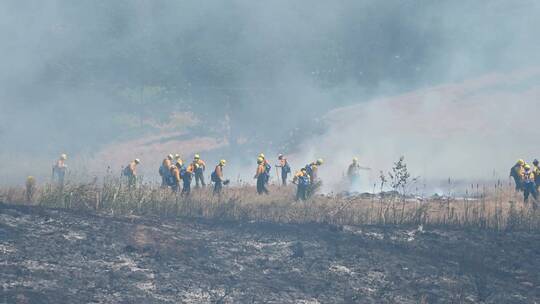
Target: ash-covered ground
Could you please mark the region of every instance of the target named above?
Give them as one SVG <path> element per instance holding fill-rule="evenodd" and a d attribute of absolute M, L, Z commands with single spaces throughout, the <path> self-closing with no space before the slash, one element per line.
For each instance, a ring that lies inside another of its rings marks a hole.
<path fill-rule="evenodd" d="M 540 236 L 534 233 L 494 233 L 423 228 L 341 227 L 326 225 L 283 225 L 277 224 L 214 222 L 208 220 L 117 217 L 77 213 L 68 211 L 0 204 L 0 303 L 535 303 L 540 302 Z"/>

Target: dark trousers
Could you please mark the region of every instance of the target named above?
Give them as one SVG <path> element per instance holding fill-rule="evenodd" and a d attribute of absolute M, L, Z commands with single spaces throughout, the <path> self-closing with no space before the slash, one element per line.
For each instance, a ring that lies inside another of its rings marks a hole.
<path fill-rule="evenodd" d="M 214 195 L 218 194 L 217 195 L 221 194 L 222 188 L 223 188 L 223 184 L 220 180 L 219 182 L 215 182 L 213 193 Z"/>
<path fill-rule="evenodd" d="M 282 185 L 285 186 L 287 185 L 287 181 L 288 173 L 282 172 L 281 176 L 282 180 Z"/>
<path fill-rule="evenodd" d="M 196 188 L 198 188 L 202 185 L 204 188 L 206 185 L 204 177 L 204 172 L 202 171 L 196 171 L 195 176 L 196 184 Z"/>
<path fill-rule="evenodd" d="M 259 195 L 264 194 L 268 194 L 269 192 L 267 188 L 266 189 L 267 179 L 265 175 L 260 175 L 257 179 L 257 192 Z"/>
<path fill-rule="evenodd" d="M 520 191 L 524 190 L 524 188 L 523 183 L 519 177 L 513 176 L 515 183 L 515 189 L 516 191 Z"/>
<path fill-rule="evenodd" d="M 296 201 L 303 200 L 303 201 L 307 200 L 307 190 L 309 188 L 305 185 L 299 185 L 298 184 L 297 189 Z"/>
<path fill-rule="evenodd" d="M 131 175 L 127 177 L 128 183 L 128 188 L 131 189 L 135 187 L 136 185 L 136 176 L 132 175 Z"/>
<path fill-rule="evenodd" d="M 173 184 L 175 185 L 171 186 L 172 191 L 175 192 L 179 192 L 180 188 L 180 185 L 178 184 Z M 167 186 L 168 185 L 164 186 L 167 187 Z"/>
<path fill-rule="evenodd" d="M 183 181 L 183 185 L 182 194 L 185 195 L 189 195 L 191 191 L 191 179 L 184 178 Z"/>
<path fill-rule="evenodd" d="M 161 188 L 167 188 L 168 186 L 168 178 L 169 177 L 165 176 L 160 177 L 162 178 Z"/>
<path fill-rule="evenodd" d="M 534 199 L 534 201 L 537 201 L 538 199 L 538 193 L 536 188 L 536 184 L 533 182 L 527 182 L 529 183 L 524 183 L 524 202 L 528 202 L 529 196 L 532 195 Z"/>

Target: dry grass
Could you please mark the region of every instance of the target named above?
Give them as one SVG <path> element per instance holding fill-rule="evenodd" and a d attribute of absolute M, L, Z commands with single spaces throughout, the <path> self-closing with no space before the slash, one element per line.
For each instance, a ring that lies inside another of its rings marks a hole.
<path fill-rule="evenodd" d="M 294 202 L 295 189 L 291 186 L 286 188 L 274 186 L 270 187 L 271 195 L 258 196 L 253 186 L 226 187 L 221 197 L 212 196 L 212 188 L 193 190 L 189 197 L 183 197 L 155 185 L 145 184 L 130 191 L 118 178 L 107 178 L 102 182 L 68 184 L 62 189 L 49 185 L 37 187 L 29 200 L 25 188 L 8 188 L 0 189 L 0 200 L 7 203 L 30 204 L 59 208 L 94 211 L 105 213 L 123 215 L 152 215 L 176 217 L 202 217 L 210 219 L 264 221 L 286 223 L 303 223 L 312 222 L 339 225 L 416 225 L 449 226 L 464 228 L 476 228 L 494 230 L 540 230 L 540 212 L 534 208 L 532 203 L 524 204 L 520 195 L 515 193 L 509 186 L 497 185 L 489 189 L 476 190 L 474 197 L 452 198 L 409 199 L 398 196 L 347 197 L 338 195 L 317 195 L 305 202 Z"/>

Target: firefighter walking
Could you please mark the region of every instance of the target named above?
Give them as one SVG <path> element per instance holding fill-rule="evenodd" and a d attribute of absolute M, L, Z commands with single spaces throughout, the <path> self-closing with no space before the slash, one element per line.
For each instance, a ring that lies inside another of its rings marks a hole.
<path fill-rule="evenodd" d="M 223 168 L 226 164 L 226 160 L 222 159 L 215 168 L 211 175 L 211 180 L 214 184 L 213 195 L 221 195 L 223 184 L 228 182 L 224 180 L 223 173 Z"/>

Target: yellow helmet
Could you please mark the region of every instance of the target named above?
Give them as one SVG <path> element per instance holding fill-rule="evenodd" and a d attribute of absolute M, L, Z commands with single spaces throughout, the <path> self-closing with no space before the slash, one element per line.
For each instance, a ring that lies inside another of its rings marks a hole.
<path fill-rule="evenodd" d="M 324 162 L 324 160 L 322 159 L 318 159 L 316 162 L 317 165 L 322 165 Z"/>
<path fill-rule="evenodd" d="M 357 157 L 353 157 L 353 160 L 352 158 L 353 163 L 357 163 L 358 162 L 358 158 Z"/>
<path fill-rule="evenodd" d="M 261 157 L 260 156 L 257 160 L 258 165 L 259 164 L 263 163 L 264 159 Z"/>
<path fill-rule="evenodd" d="M 140 162 L 140 158 L 139 160 L 138 158 L 133 161 L 137 164 L 141 163 Z"/>
<path fill-rule="evenodd" d="M 531 166 L 527 164 L 526 165 L 525 163 L 524 168 L 527 170 L 531 169 Z"/>
<path fill-rule="evenodd" d="M 61 154 L 60 157 L 61 160 L 67 160 L 67 154 Z"/>
<path fill-rule="evenodd" d="M 178 159 L 176 163 L 177 166 L 183 166 L 183 161 L 180 159 Z"/>
<path fill-rule="evenodd" d="M 180 159 L 180 155 L 179 154 L 175 154 L 174 156 L 174 160 L 175 158 L 176 160 Z"/>
<path fill-rule="evenodd" d="M 199 160 L 200 159 L 200 155 L 199 154 L 195 154 L 194 157 L 195 160 Z"/>
<path fill-rule="evenodd" d="M 258 156 L 258 158 L 262 158 L 264 160 L 265 159 L 265 155 L 262 153 L 261 152 Z"/>
<path fill-rule="evenodd" d="M 519 159 L 517 162 L 517 164 L 523 166 L 525 163 L 523 159 Z"/>
<path fill-rule="evenodd" d="M 226 160 L 225 159 L 221 159 L 223 160 L 220 160 L 219 164 L 223 166 L 226 164 Z"/>

